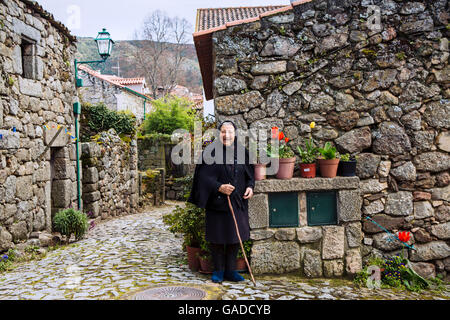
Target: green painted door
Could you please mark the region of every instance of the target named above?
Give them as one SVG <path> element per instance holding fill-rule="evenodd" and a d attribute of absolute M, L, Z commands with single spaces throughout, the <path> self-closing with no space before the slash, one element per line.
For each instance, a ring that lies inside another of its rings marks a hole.
<path fill-rule="evenodd" d="M 269 201 L 270 227 L 298 227 L 299 225 L 298 193 L 297 192 L 293 193 L 269 193 Z"/>
<path fill-rule="evenodd" d="M 307 193 L 307 207 L 308 225 L 310 226 L 333 225 L 337 225 L 337 207 L 336 192 L 311 192 Z"/>

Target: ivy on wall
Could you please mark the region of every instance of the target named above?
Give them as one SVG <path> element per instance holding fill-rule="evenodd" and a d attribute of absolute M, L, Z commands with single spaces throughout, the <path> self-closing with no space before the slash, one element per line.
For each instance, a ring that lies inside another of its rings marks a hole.
<path fill-rule="evenodd" d="M 84 142 L 90 141 L 90 137 L 94 136 L 99 133 L 113 129 L 120 135 L 127 135 L 134 136 L 136 132 L 136 117 L 131 112 L 123 111 L 118 112 L 110 110 L 102 103 L 96 105 L 92 105 L 84 102 L 82 106 L 83 110 L 80 121 L 81 125 L 81 141 Z"/>

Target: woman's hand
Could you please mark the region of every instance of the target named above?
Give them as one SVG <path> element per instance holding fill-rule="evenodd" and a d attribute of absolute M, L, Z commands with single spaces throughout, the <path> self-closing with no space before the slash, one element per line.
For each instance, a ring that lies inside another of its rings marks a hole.
<path fill-rule="evenodd" d="M 229 196 L 234 192 L 235 188 L 235 187 L 230 184 L 225 184 L 227 185 L 222 185 L 219 189 L 218 191 L 228 196 Z"/>
<path fill-rule="evenodd" d="M 244 195 L 244 199 L 246 200 L 252 198 L 254 194 L 253 191 L 253 189 L 249 187 L 248 189 L 247 187 L 246 193 Z"/>

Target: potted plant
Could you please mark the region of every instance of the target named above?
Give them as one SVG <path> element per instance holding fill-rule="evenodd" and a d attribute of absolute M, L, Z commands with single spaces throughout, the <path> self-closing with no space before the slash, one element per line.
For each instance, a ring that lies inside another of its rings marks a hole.
<path fill-rule="evenodd" d="M 358 157 L 356 156 L 351 156 L 351 155 L 347 153 L 348 154 L 341 155 L 340 160 L 338 171 L 338 175 L 348 177 L 356 176 L 356 172 L 357 162 Z"/>
<path fill-rule="evenodd" d="M 300 169 L 301 173 L 301 177 L 306 178 L 316 178 L 316 162 L 318 150 L 313 141 L 311 137 L 309 140 L 305 140 L 306 144 L 305 149 L 302 149 L 299 145 L 297 149 L 300 155 L 301 160 Z"/>
<path fill-rule="evenodd" d="M 202 236 L 202 240 L 200 246 L 201 251 L 198 255 L 199 260 L 200 264 L 200 268 L 199 272 L 206 274 L 210 274 L 214 271 L 214 267 L 209 247 L 209 243 L 206 241 L 205 237 L 205 233 L 203 233 Z"/>
<path fill-rule="evenodd" d="M 258 160 L 256 164 L 254 165 L 255 181 L 261 181 L 266 179 L 266 172 L 267 164 L 265 164 L 261 163 L 261 158 L 258 152 Z M 252 144 L 253 148 L 257 149 L 256 148 L 256 144 Z M 267 149 L 265 151 L 267 154 Z"/>
<path fill-rule="evenodd" d="M 337 152 L 336 148 L 332 146 L 330 142 L 327 142 L 323 148 L 319 148 L 319 153 L 321 154 L 321 158 L 318 160 L 319 162 L 321 176 L 327 178 L 333 178 L 337 176 L 337 172 L 340 159 L 337 158 Z"/>
<path fill-rule="evenodd" d="M 245 272 L 247 271 L 247 267 L 244 256 L 241 249 L 240 249 L 238 253 L 236 265 L 236 269 L 240 272 Z M 250 257 L 251 251 L 253 243 L 253 241 L 252 240 L 248 240 L 243 243 L 244 249 L 248 260 Z"/>
<path fill-rule="evenodd" d="M 272 138 L 279 140 L 279 144 L 278 148 L 274 148 L 270 143 L 268 146 L 268 152 L 272 158 L 278 158 L 279 163 L 279 167 L 277 175 L 276 174 L 277 179 L 281 179 L 286 180 L 291 179 L 293 176 L 296 159 L 295 154 L 291 148 L 286 144 L 289 142 L 289 138 L 285 136 L 284 132 L 280 132 L 278 128 L 274 127 L 272 130 Z"/>
<path fill-rule="evenodd" d="M 204 253 L 199 255 L 200 267 L 199 272 L 201 273 L 208 274 L 212 274 L 214 270 L 212 259 L 210 254 L 208 253 Z"/>
<path fill-rule="evenodd" d="M 201 251 L 200 246 L 204 238 L 204 232 L 205 214 L 204 209 L 198 208 L 194 205 L 187 202 L 185 207 L 177 206 L 173 213 L 164 216 L 163 219 L 164 223 L 169 226 L 169 231 L 175 234 L 182 234 L 184 238 L 183 248 L 186 249 L 189 268 L 194 271 L 198 270 L 200 266 L 199 256 Z"/>

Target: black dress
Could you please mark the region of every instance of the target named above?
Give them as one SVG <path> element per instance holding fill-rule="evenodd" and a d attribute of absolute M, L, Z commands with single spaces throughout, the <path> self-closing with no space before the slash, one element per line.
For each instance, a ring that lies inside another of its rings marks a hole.
<path fill-rule="evenodd" d="M 227 163 L 199 164 L 196 166 L 191 193 L 188 202 L 195 204 L 200 208 L 206 208 L 206 240 L 211 243 L 216 244 L 236 244 L 240 242 L 237 236 L 234 221 L 228 203 L 227 196 L 218 191 L 221 185 L 226 184 L 231 184 L 236 188 L 230 197 L 239 229 L 242 241 L 247 241 L 250 237 L 250 232 L 248 210 L 248 200 L 242 199 L 248 187 L 254 189 L 255 182 L 254 177 L 254 166 L 249 163 L 248 151 L 245 149 L 245 164 L 237 164 L 237 145 L 235 141 L 234 149 L 235 153 L 234 160 L 227 164 Z M 226 148 L 220 141 L 216 141 L 221 147 Z M 205 159 L 204 152 L 201 156 Z"/>

